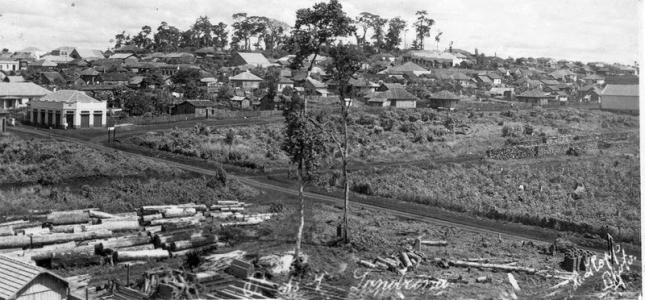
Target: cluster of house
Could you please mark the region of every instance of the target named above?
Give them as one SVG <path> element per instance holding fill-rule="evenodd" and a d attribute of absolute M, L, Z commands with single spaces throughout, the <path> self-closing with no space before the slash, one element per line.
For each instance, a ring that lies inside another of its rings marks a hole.
<path fill-rule="evenodd" d="M 112 51 L 85 50 L 73 47 L 61 47 L 47 53 L 32 47 L 10 54 L 0 54 L 0 110 L 29 106 L 28 116 L 32 123 L 46 126 L 78 128 L 106 126 L 106 103 L 92 98 L 99 92 L 110 91 L 119 85 L 134 88 L 154 87 L 144 79 L 149 72 L 159 74 L 164 85 L 172 83 L 172 75 L 182 69 L 194 69 L 199 71 L 198 85 L 214 88 L 208 90 L 214 94 L 219 86 L 226 84 L 233 88 L 233 96 L 229 99 L 232 106 L 244 109 L 270 110 L 281 109 L 294 93 L 324 97 L 334 94 L 338 86 L 324 71 L 329 58 L 318 55 L 311 70 L 291 70 L 288 66 L 294 56 L 290 55 L 276 59 L 265 57 L 262 53 L 246 52 L 229 53 L 208 47 L 189 53 L 146 53 L 135 46 L 124 46 Z M 474 56 L 465 51 L 456 49 L 449 51 L 423 50 L 408 51 L 399 57 L 386 53 L 373 55 L 371 63 L 381 66 L 377 76 L 359 76 L 350 80 L 351 100 L 346 103 L 361 103 L 368 106 L 414 108 L 419 100 L 429 107 L 455 107 L 462 98 L 460 92 L 444 90 L 421 99 L 409 92 L 406 86 L 410 83 L 446 81 L 477 89 L 486 89 L 483 94 L 487 97 L 527 102 L 542 106 L 555 101 L 563 103 L 573 100 L 585 102 L 600 102 L 601 96 L 616 93 L 638 98 L 637 88 L 613 87 L 608 89 L 604 77 L 609 69 L 599 62 L 583 65 L 545 59 L 541 66 L 533 62 L 510 68 L 497 67 L 491 70 L 477 70 L 462 68 L 474 64 Z M 177 104 L 173 113 L 211 113 L 216 104 L 209 100 L 190 99 Z M 276 93 L 271 98 L 266 91 L 257 93 L 264 79 L 251 72 L 258 67 L 279 71 Z M 206 58 L 221 59 L 227 66 L 211 73 L 201 66 Z M 15 74 L 25 70 L 29 73 L 38 75 L 40 86 Z M 307 57 L 304 62 L 307 66 L 314 57 Z M 637 68 L 625 71 L 637 75 Z M 504 63 L 503 59 L 495 57 L 499 64 Z M 290 91 L 282 93 L 288 86 Z M 371 68 L 366 63 L 364 69 Z"/>

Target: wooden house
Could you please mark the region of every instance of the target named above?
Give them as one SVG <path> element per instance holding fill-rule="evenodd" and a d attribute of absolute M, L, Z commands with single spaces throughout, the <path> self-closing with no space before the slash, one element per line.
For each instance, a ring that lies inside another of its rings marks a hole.
<path fill-rule="evenodd" d="M 63 300 L 68 298 L 69 283 L 63 278 L 42 268 L 31 265 L 0 254 L 0 300 L 21 300 L 34 299 Z"/>
<path fill-rule="evenodd" d="M 206 100 L 185 100 L 185 101 L 177 105 L 174 110 L 175 114 L 192 114 L 201 116 L 205 116 L 207 118 L 214 113 L 214 109 L 215 105 L 212 101 Z"/>

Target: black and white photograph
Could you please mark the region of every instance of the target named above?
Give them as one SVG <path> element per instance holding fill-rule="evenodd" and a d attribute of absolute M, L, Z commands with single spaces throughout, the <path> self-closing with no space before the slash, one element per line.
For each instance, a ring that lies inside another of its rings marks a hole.
<path fill-rule="evenodd" d="M 545 299 L 643 299 L 640 116 L 640 66 L 644 33 L 643 0 L 390 0 L 236 0 L 0 0 L 0 300 L 124 300 L 271 299 L 300 300 Z"/>

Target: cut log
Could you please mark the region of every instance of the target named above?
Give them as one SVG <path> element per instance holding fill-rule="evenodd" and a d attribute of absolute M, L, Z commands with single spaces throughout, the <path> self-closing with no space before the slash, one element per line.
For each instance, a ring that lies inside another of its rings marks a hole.
<path fill-rule="evenodd" d="M 419 243 L 421 243 L 421 245 L 432 246 L 446 246 L 448 245 L 447 241 L 435 241 L 423 240 Z"/>
<path fill-rule="evenodd" d="M 407 268 L 412 266 L 412 264 L 409 257 L 408 256 L 405 252 L 401 252 L 400 255 L 401 260 L 403 264 L 403 266 Z"/>
<path fill-rule="evenodd" d="M 376 267 L 376 265 L 365 260 L 362 260 L 358 261 L 358 264 L 371 269 L 375 269 Z"/>
<path fill-rule="evenodd" d="M 23 248 L 31 246 L 31 236 L 20 235 L 18 236 L 8 236 L 0 237 L 0 249 L 17 248 Z"/>
<path fill-rule="evenodd" d="M 178 208 L 193 208 L 199 211 L 206 211 L 207 209 L 205 205 L 201 205 L 192 203 L 187 203 L 189 204 L 173 205 L 167 205 L 149 206 L 145 206 L 141 207 L 139 211 L 141 216 L 142 214 L 143 216 L 152 214 L 161 213 L 165 210 L 167 209 Z"/>
<path fill-rule="evenodd" d="M 12 236 L 14 235 L 14 231 L 12 226 L 4 226 L 0 227 L 0 237 L 5 236 Z"/>
<path fill-rule="evenodd" d="M 25 252 L 24 257 L 31 257 L 31 260 L 36 261 L 48 260 L 59 257 L 72 256 L 76 255 L 83 256 L 90 256 L 96 254 L 96 248 L 92 245 L 85 246 L 81 246 L 66 248 L 65 247 L 61 248 L 37 249 L 30 250 Z"/>
<path fill-rule="evenodd" d="M 131 231 L 140 230 L 141 228 L 138 221 L 134 220 L 125 220 L 123 221 L 115 219 L 107 219 L 103 221 L 111 220 L 110 221 L 95 225 L 83 225 L 83 230 L 88 232 L 106 230 L 118 232 L 121 231 Z"/>
<path fill-rule="evenodd" d="M 194 216 L 197 212 L 196 209 L 192 208 L 172 208 L 170 209 L 166 209 L 162 214 L 164 218 L 177 218 Z"/>
<path fill-rule="evenodd" d="M 132 246 L 128 247 L 118 248 L 118 251 L 136 251 L 147 250 L 151 250 L 155 249 L 153 244 L 144 244 L 146 245 L 142 245 Z"/>
<path fill-rule="evenodd" d="M 216 202 L 218 206 L 219 205 L 238 205 L 241 203 L 237 201 L 225 200 L 220 200 Z"/>
<path fill-rule="evenodd" d="M 0 227 L 13 226 L 21 224 L 29 223 L 29 221 L 25 220 L 15 220 L 17 221 L 13 221 L 0 223 Z"/>
<path fill-rule="evenodd" d="M 187 275 L 187 279 L 195 283 L 209 282 L 217 280 L 223 278 L 222 275 L 216 272 L 208 271 L 204 272 L 194 273 L 188 273 Z"/>
<path fill-rule="evenodd" d="M 261 220 L 254 219 L 254 220 L 242 221 L 236 222 L 232 222 L 222 223 L 219 225 L 223 227 L 232 226 L 237 226 L 252 225 L 256 225 L 262 223 L 262 220 Z"/>
<path fill-rule="evenodd" d="M 64 225 L 54 226 L 50 225 L 50 232 L 53 233 L 75 233 L 82 232 L 82 225 L 78 224 L 74 224 L 70 225 Z M 89 222 L 88 224 L 85 225 L 89 225 Z"/>
<path fill-rule="evenodd" d="M 166 218 L 162 219 L 151 220 L 150 223 L 151 226 L 155 226 L 173 223 L 177 223 L 195 221 L 199 222 L 203 220 L 203 216 L 201 214 L 193 217 L 180 218 L 164 219 Z"/>
<path fill-rule="evenodd" d="M 90 217 L 93 217 L 101 219 L 106 219 L 117 218 L 117 216 L 107 213 L 99 211 L 93 210 L 91 210 L 89 211 Z"/>
<path fill-rule="evenodd" d="M 536 271 L 536 269 L 516 266 L 493 264 L 478 263 L 462 261 L 460 260 L 456 260 L 454 261 L 449 261 L 449 264 L 454 266 L 463 267 L 485 268 L 492 269 L 501 270 L 509 272 L 524 272 L 530 274 L 534 274 Z"/>
<path fill-rule="evenodd" d="M 149 225 L 152 220 L 155 220 L 162 219 L 164 215 L 157 213 L 156 214 L 144 215 L 141 220 L 143 225 Z"/>
<path fill-rule="evenodd" d="M 60 212 L 53 212 L 47 215 L 47 222 L 53 225 L 59 225 L 76 224 L 87 223 L 91 221 L 90 215 L 88 211 L 64 211 Z"/>
<path fill-rule="evenodd" d="M 13 225 L 12 225 L 14 232 L 16 232 L 20 229 L 28 228 L 33 227 L 42 227 L 43 222 L 31 221 L 26 223 L 21 223 Z"/>
<path fill-rule="evenodd" d="M 204 236 L 202 237 L 196 237 L 189 240 L 183 240 L 171 242 L 169 250 L 172 251 L 179 251 L 211 244 L 217 241 L 217 236 Z"/>
<path fill-rule="evenodd" d="M 42 226 L 38 226 L 36 227 L 31 227 L 20 229 L 15 232 L 19 235 L 37 235 L 50 234 L 50 230 L 48 226 L 44 228 Z"/>
<path fill-rule="evenodd" d="M 176 222 L 164 224 L 162 226 L 162 232 L 166 232 L 171 231 L 188 228 L 194 227 L 199 225 L 201 223 L 197 220 L 193 219 L 193 220 L 181 222 Z"/>
<path fill-rule="evenodd" d="M 149 244 L 151 242 L 151 238 L 148 236 L 131 235 L 129 236 L 119 237 L 117 238 L 113 238 L 98 242 L 103 250 L 111 249 L 115 249 L 134 246 Z"/>
<path fill-rule="evenodd" d="M 146 234 L 152 237 L 154 236 L 154 234 L 161 232 L 162 229 L 160 225 L 158 226 L 146 226 L 144 229 Z"/>
<path fill-rule="evenodd" d="M 69 242 L 70 241 L 77 241 L 108 238 L 112 236 L 112 232 L 103 230 L 104 231 L 96 231 L 77 233 L 66 234 L 62 233 L 58 234 L 40 235 L 32 235 L 31 238 L 32 247 Z"/>
<path fill-rule="evenodd" d="M 376 260 L 380 262 L 385 264 L 386 265 L 390 268 L 395 269 L 398 267 L 399 263 L 393 261 L 389 259 L 385 259 L 380 257 L 377 257 Z"/>
<path fill-rule="evenodd" d="M 231 212 L 223 212 L 215 213 L 211 212 L 209 216 L 215 218 L 220 219 L 224 219 L 232 216 L 234 214 Z"/>
<path fill-rule="evenodd" d="M 187 249 L 179 251 L 172 251 L 171 253 L 171 257 L 175 257 L 184 256 L 191 252 L 201 253 L 207 251 L 219 249 L 224 247 L 225 245 L 224 243 L 216 242 L 215 243 Z"/>
<path fill-rule="evenodd" d="M 201 237 L 209 234 L 210 233 L 204 230 L 181 230 L 183 231 L 167 232 L 161 232 L 154 235 L 153 240 L 153 244 L 157 247 L 161 247 L 162 244 L 182 240 L 187 240 L 192 238 Z"/>
<path fill-rule="evenodd" d="M 137 260 L 160 259 L 166 259 L 170 257 L 169 251 L 160 249 L 156 249 L 152 250 L 128 251 L 116 251 L 113 257 L 115 261 L 119 262 Z"/>

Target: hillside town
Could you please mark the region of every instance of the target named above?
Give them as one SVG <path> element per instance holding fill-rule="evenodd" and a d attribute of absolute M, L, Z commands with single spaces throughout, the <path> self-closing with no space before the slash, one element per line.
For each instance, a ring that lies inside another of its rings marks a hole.
<path fill-rule="evenodd" d="M 294 56 L 284 48 L 267 50 L 256 44 L 256 50 L 216 46 L 170 48 L 154 45 L 149 36 L 147 41 L 137 43 L 133 38 L 120 45 L 103 50 L 85 49 L 69 46 L 42 50 L 35 46 L 13 51 L 4 49 L 0 56 L 1 108 L 28 122 L 54 128 L 104 127 L 112 116 L 154 116 L 180 114 L 203 115 L 214 110 L 276 110 L 295 93 L 308 96 L 327 98 L 338 97 L 337 84 L 326 70 L 332 60 L 323 53 L 308 56 L 300 67 L 292 65 Z M 637 113 L 639 101 L 615 102 L 617 95 L 637 98 L 639 67 L 608 63 L 559 60 L 543 57 L 504 58 L 453 48 L 442 50 L 422 50 L 393 48 L 389 50 L 366 47 L 372 53 L 349 81 L 351 104 L 358 107 L 370 106 L 404 108 L 428 107 L 449 109 L 506 105 L 510 107 L 523 105 L 549 107 L 556 106 L 596 105 L 602 109 Z M 72 92 L 56 93 L 61 90 L 78 91 L 83 100 L 79 99 L 75 112 L 45 105 L 42 100 L 58 102 L 68 99 Z M 277 93 L 269 93 L 272 85 Z M 155 33 L 155 40 L 164 33 Z"/>
<path fill-rule="evenodd" d="M 367 12 L 351 15 L 339 0 L 328 0 L 295 10 L 295 23 L 241 12 L 233 14 L 231 24 L 199 15 L 188 28 L 178 28 L 161 19 L 159 27 L 139 23 L 140 31 L 117 30 L 102 47 L 87 47 L 78 39 L 61 39 L 55 48 L 34 43 L 12 50 L 0 44 L 0 300 L 23 299 L 70 300 L 293 299 L 642 299 L 642 265 L 639 62 L 587 61 L 532 55 L 529 47 L 517 58 L 455 39 L 449 30 L 441 30 L 429 10 L 415 10 L 413 19 Z M 122 5 L 108 2 L 95 5 L 114 12 Z M 517 44 L 531 37 L 514 37 Z"/>

